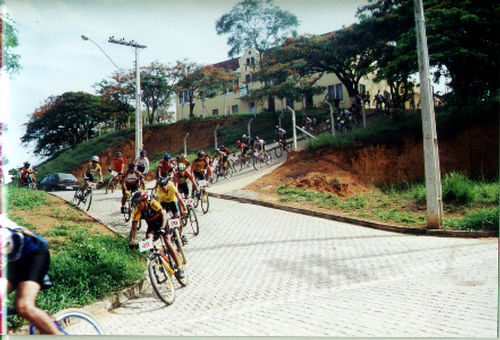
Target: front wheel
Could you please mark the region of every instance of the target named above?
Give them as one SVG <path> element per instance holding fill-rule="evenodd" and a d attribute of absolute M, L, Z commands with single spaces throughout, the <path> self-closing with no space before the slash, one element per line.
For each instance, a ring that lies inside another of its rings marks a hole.
<path fill-rule="evenodd" d="M 279 145 L 274 149 L 275 155 L 278 159 L 279 158 L 282 156 L 282 150 L 281 145 Z"/>
<path fill-rule="evenodd" d="M 103 335 L 104 333 L 101 326 L 99 324 L 91 315 L 82 311 L 74 309 L 67 309 L 61 311 L 57 313 L 54 317 L 56 321 L 65 332 L 69 335 Z M 34 325 L 31 325 L 29 330 L 31 334 L 40 334 Z"/>
<path fill-rule="evenodd" d="M 160 255 L 155 255 L 150 261 L 148 265 L 148 271 L 151 283 L 154 290 L 157 295 L 162 301 L 168 305 L 171 305 L 175 300 L 175 292 L 170 272 L 168 270 L 164 265 L 160 259 Z"/>
<path fill-rule="evenodd" d="M 200 192 L 200 196 L 201 208 L 204 214 L 205 214 L 208 212 L 209 208 L 209 197 L 207 192 L 205 191 L 207 190 L 201 190 Z"/>
<path fill-rule="evenodd" d="M 189 223 L 192 231 L 195 236 L 199 234 L 199 226 L 197 217 L 195 212 L 193 208 L 192 207 L 188 207 L 188 209 Z"/>
<path fill-rule="evenodd" d="M 132 213 L 131 206 L 131 202 L 130 195 L 127 199 L 125 207 L 125 212 L 123 213 L 124 215 L 125 222 L 128 222 L 130 220 L 131 216 L 131 211 Z"/>

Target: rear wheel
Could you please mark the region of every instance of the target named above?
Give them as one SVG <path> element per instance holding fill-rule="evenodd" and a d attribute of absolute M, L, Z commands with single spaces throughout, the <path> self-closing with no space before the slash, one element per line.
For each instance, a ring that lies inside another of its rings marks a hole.
<path fill-rule="evenodd" d="M 200 192 L 200 196 L 201 208 L 204 214 L 205 214 L 208 212 L 209 208 L 209 198 L 208 194 L 206 190 L 201 190 Z"/>
<path fill-rule="evenodd" d="M 188 217 L 189 215 L 188 221 L 191 228 L 191 230 L 195 236 L 199 234 L 199 226 L 197 217 L 195 212 L 193 208 L 192 207 L 188 207 Z"/>
<path fill-rule="evenodd" d="M 84 197 L 85 210 L 88 211 L 90 208 L 92 201 L 92 190 L 88 189 Z"/>
<path fill-rule="evenodd" d="M 275 155 L 278 158 L 280 158 L 282 154 L 282 149 L 280 145 L 279 145 L 274 149 Z"/>
<path fill-rule="evenodd" d="M 170 305 L 174 302 L 175 298 L 175 292 L 171 276 L 169 271 L 165 267 L 161 261 L 160 255 L 155 255 L 150 261 L 148 265 L 148 271 L 150 279 L 151 284 L 155 292 L 160 299 L 168 305 Z"/>

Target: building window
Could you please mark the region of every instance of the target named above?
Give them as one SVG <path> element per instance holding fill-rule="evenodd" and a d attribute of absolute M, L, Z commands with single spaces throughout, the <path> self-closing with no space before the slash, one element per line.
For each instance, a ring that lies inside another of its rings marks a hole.
<path fill-rule="evenodd" d="M 213 108 L 212 113 L 214 116 L 219 114 L 219 110 L 218 109 L 214 109 Z"/>
<path fill-rule="evenodd" d="M 189 91 L 187 90 L 185 91 L 183 91 L 179 92 L 179 102 L 181 105 L 189 102 Z"/>
<path fill-rule="evenodd" d="M 313 98 L 312 94 L 307 94 L 305 97 L 305 107 L 308 108 L 312 108 L 313 106 Z"/>
<path fill-rule="evenodd" d="M 338 84 L 334 85 L 328 86 L 328 95 L 330 99 L 336 99 L 340 102 L 343 102 L 343 93 L 342 84 Z"/>
<path fill-rule="evenodd" d="M 252 81 L 252 76 L 251 74 L 247 74 L 246 76 L 245 74 L 245 82 L 247 83 L 251 83 Z"/>
<path fill-rule="evenodd" d="M 246 58 L 246 66 L 254 66 L 255 62 L 255 61 L 254 57 L 250 57 L 252 58 Z"/>
<path fill-rule="evenodd" d="M 294 109 L 294 104 L 293 100 L 292 100 L 288 98 L 286 100 L 286 106 L 292 108 L 290 109 Z"/>
<path fill-rule="evenodd" d="M 238 105 L 233 105 L 231 108 L 232 113 L 237 113 L 239 112 L 238 107 Z"/>
<path fill-rule="evenodd" d="M 359 90 L 360 94 L 364 96 L 366 93 L 366 86 L 364 84 L 360 84 L 359 86 Z"/>
<path fill-rule="evenodd" d="M 256 103 L 254 102 L 250 102 L 249 105 L 249 112 L 252 113 L 256 113 Z"/>

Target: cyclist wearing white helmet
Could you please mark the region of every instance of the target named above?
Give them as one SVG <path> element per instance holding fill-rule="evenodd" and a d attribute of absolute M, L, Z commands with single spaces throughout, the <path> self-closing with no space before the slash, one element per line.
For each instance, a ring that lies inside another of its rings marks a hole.
<path fill-rule="evenodd" d="M 95 155 L 93 156 L 92 156 L 87 169 L 83 178 L 83 183 L 84 181 L 82 188 L 80 189 L 80 193 L 84 193 L 86 188 L 88 187 L 89 180 L 91 182 L 96 182 L 96 177 L 99 176 L 99 183 L 102 183 L 103 181 L 102 169 L 99 163 L 99 157 Z"/>
<path fill-rule="evenodd" d="M 139 157 L 136 158 L 135 162 L 137 170 L 140 172 L 144 175 L 146 175 L 149 171 L 149 161 L 147 157 L 146 158 L 147 153 L 145 150 L 141 150 L 140 153 Z"/>
<path fill-rule="evenodd" d="M 177 166 L 177 170 L 174 176 L 173 181 L 176 185 L 179 193 L 183 194 L 186 199 L 189 195 L 189 189 L 187 181 L 190 180 L 192 184 L 192 190 L 198 192 L 199 190 L 198 185 L 191 174 L 187 170 L 185 163 L 179 163 Z"/>

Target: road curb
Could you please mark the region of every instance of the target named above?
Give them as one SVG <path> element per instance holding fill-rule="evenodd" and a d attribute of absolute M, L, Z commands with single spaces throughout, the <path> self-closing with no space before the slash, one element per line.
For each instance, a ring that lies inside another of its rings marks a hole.
<path fill-rule="evenodd" d="M 238 201 L 238 202 L 252 204 L 301 214 L 311 216 L 348 223 L 354 224 L 376 229 L 408 234 L 429 236 L 452 237 L 477 238 L 492 237 L 498 237 L 498 231 L 490 231 L 486 232 L 480 231 L 475 232 L 473 231 L 448 230 L 442 229 L 431 229 L 407 227 L 389 224 L 384 224 L 355 218 L 336 215 L 328 213 L 313 211 L 301 208 L 289 206 L 253 199 L 238 197 L 232 195 L 209 192 L 209 196 L 217 198 Z"/>

